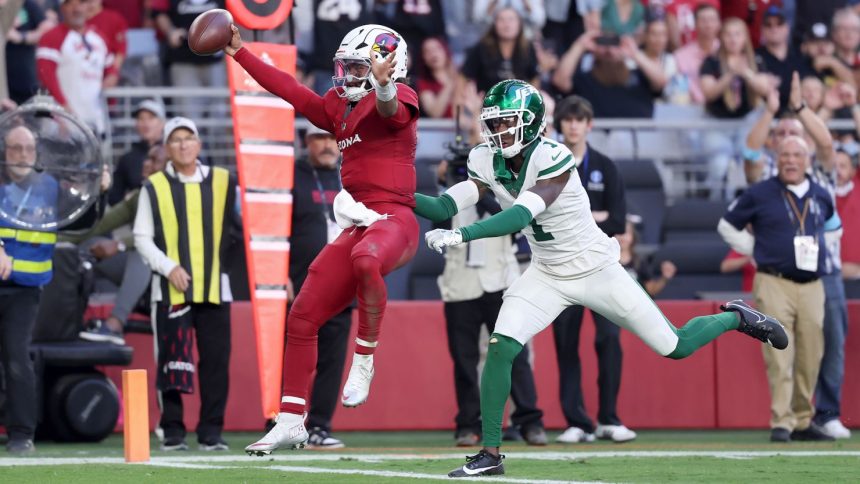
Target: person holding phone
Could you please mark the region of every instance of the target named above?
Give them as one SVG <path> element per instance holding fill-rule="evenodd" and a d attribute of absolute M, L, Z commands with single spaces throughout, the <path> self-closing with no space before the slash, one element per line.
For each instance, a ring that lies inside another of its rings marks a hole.
<path fill-rule="evenodd" d="M 647 56 L 631 36 L 620 36 L 607 32 L 590 31 L 583 34 L 562 57 L 552 79 L 553 84 L 562 94 L 576 94 L 589 100 L 593 104 L 595 117 L 610 118 L 650 118 L 653 114 L 655 98 L 660 96 L 668 80 L 660 64 Z"/>

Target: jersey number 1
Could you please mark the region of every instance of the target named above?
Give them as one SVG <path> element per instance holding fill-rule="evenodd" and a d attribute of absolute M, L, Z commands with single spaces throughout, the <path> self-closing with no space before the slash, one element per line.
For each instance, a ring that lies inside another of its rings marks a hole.
<path fill-rule="evenodd" d="M 554 236 L 550 233 L 544 231 L 541 225 L 537 223 L 535 219 L 533 219 L 530 224 L 533 230 L 535 240 L 541 242 L 550 240 L 554 240 Z"/>

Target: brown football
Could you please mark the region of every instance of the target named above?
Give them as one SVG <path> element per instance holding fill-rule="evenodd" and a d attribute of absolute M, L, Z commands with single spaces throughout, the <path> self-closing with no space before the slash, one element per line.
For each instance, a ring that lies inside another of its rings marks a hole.
<path fill-rule="evenodd" d="M 227 10 L 221 9 L 213 9 L 200 14 L 193 22 L 189 29 L 187 39 L 188 45 L 191 51 L 198 55 L 211 55 L 216 53 L 224 48 L 230 43 L 232 36 L 231 24 L 234 22 L 232 16 Z"/>

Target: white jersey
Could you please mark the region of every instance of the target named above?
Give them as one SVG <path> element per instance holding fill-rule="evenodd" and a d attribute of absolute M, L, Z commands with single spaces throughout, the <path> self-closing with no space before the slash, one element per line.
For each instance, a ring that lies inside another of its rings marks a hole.
<path fill-rule="evenodd" d="M 558 275 L 566 278 L 583 276 L 618 261 L 618 245 L 616 239 L 609 238 L 596 224 L 593 218 L 587 193 L 575 171 L 558 197 L 523 230 L 530 244 L 534 262 L 548 266 L 565 265 Z M 553 178 L 567 171 L 575 170 L 576 162 L 570 150 L 564 145 L 547 138 L 541 137 L 523 151 L 525 160 L 519 174 L 515 174 L 507 166 L 505 160 L 486 144 L 477 145 L 470 153 L 467 167 L 469 177 L 492 190 L 503 209 L 511 208 L 518 195 L 534 186 L 538 180 Z"/>

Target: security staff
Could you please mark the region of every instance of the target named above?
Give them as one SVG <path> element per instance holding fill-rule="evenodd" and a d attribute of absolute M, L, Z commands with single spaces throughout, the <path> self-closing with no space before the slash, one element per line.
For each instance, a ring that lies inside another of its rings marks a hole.
<path fill-rule="evenodd" d="M 556 439 L 563 443 L 590 442 L 596 437 L 621 442 L 634 440 L 637 434 L 623 425 L 616 412 L 616 404 L 621 381 L 622 353 L 620 342 L 620 327 L 592 310 L 596 331 L 595 344 L 598 360 L 599 411 L 596 429 L 584 407 L 581 380 L 581 364 L 579 356 L 579 339 L 584 311 L 583 306 L 572 306 L 561 313 L 552 326 L 559 368 L 561 405 L 569 428 Z M 563 99 L 557 106 L 555 116 L 556 130 L 562 134 L 564 143 L 572 152 L 577 162 L 577 172 L 588 195 L 593 217 L 601 229 L 611 237 L 625 232 L 626 216 L 626 205 L 623 182 L 615 164 L 606 156 L 587 144 L 587 135 L 592 130 L 593 108 L 588 100 L 576 95 Z"/>
<path fill-rule="evenodd" d="M 782 353 L 767 345 L 763 345 L 771 396 L 771 442 L 787 442 L 793 440 L 817 441 L 834 440 L 813 424 L 813 395 L 823 352 L 824 287 L 821 279 L 826 265 L 825 232 L 842 228 L 831 195 L 805 173 L 810 151 L 807 144 L 800 136 L 788 136 L 781 140 L 777 149 L 777 175 L 751 187 L 733 204 L 718 225 L 718 232 L 732 248 L 745 255 L 753 255 L 757 269 L 753 290 L 758 309 L 777 318 L 785 326 L 791 345 Z M 744 230 L 750 223 L 753 235 Z"/>
<path fill-rule="evenodd" d="M 291 283 L 296 293 L 300 292 L 312 261 L 326 245 L 337 237 L 341 230 L 335 222 L 333 208 L 334 198 L 342 188 L 339 170 L 340 153 L 335 137 L 330 133 L 311 125 L 306 134 L 307 158 L 297 162 L 295 167 L 289 273 Z M 338 402 L 351 322 L 352 307 L 348 307 L 324 324 L 320 329 L 318 337 L 318 358 L 308 414 L 309 447 L 331 449 L 344 447 L 344 443 L 331 435 L 331 422 Z"/>
<path fill-rule="evenodd" d="M 0 352 L 6 380 L 6 428 L 9 438 L 6 447 L 8 452 L 18 455 L 32 453 L 35 449 L 33 442 L 37 416 L 35 376 L 29 350 L 41 293 L 41 287 L 51 280 L 53 251 L 56 240 L 56 233 L 27 230 L 13 224 L 13 220 L 37 226 L 55 221 L 59 186 L 56 180 L 47 173 L 40 173 L 35 170 L 37 147 L 35 134 L 25 126 L 17 126 L 8 131 L 3 139 L 6 162 L 0 194 L 0 283 Z"/>
<path fill-rule="evenodd" d="M 194 373 L 198 373 L 201 399 L 200 415 L 197 433 L 201 450 L 229 450 L 221 435 L 228 390 L 228 372 L 230 348 L 230 304 L 232 297 L 225 267 L 225 257 L 234 216 L 235 182 L 225 168 L 203 166 L 198 159 L 201 147 L 197 127 L 190 119 L 179 117 L 167 121 L 164 130 L 164 142 L 168 151 L 169 162 L 165 170 L 149 176 L 140 193 L 134 228 L 135 246 L 154 273 L 152 286 L 155 330 L 157 341 L 157 388 L 161 392 L 162 414 L 160 425 L 164 432 L 163 450 L 187 450 L 181 393 L 192 393 Z M 192 358 L 192 327 L 195 333 L 200 361 L 196 371 Z"/>

